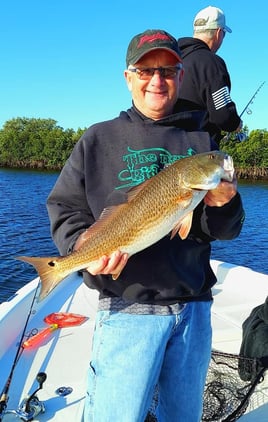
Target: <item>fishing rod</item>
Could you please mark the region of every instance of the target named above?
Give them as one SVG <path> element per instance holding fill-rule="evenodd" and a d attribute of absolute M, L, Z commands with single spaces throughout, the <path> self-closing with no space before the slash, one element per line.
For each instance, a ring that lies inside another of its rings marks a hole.
<path fill-rule="evenodd" d="M 0 399 L 0 422 L 2 422 L 7 406 L 8 400 L 9 399 L 8 394 L 16 366 L 22 353 L 24 348 L 23 346 L 23 342 L 28 324 L 30 317 L 32 313 L 33 306 L 36 298 L 39 285 L 40 282 L 38 282 L 31 304 L 26 320 L 24 327 L 17 350 L 11 369 L 1 394 Z"/>
<path fill-rule="evenodd" d="M 247 111 L 248 108 L 250 104 L 252 104 L 255 97 L 262 87 L 264 85 L 265 81 L 264 80 L 255 92 L 245 107 L 240 115 L 240 119 L 246 110 Z M 251 114 L 252 113 L 250 109 L 248 110 L 248 114 Z"/>
<path fill-rule="evenodd" d="M 239 117 L 241 118 L 243 114 L 247 111 L 248 114 L 250 114 L 253 112 L 248 108 L 253 102 L 253 101 L 257 94 L 263 86 L 265 82 L 264 80 L 257 89 L 253 95 L 250 99 L 241 113 Z M 224 140 L 228 141 L 230 137 L 231 133 L 232 132 L 228 132 L 227 135 L 224 136 L 223 140 Z M 239 133 L 236 134 L 236 140 L 237 138 L 240 142 L 245 139 L 239 139 Z M 243 138 L 246 137 L 244 133 L 243 135 Z"/>

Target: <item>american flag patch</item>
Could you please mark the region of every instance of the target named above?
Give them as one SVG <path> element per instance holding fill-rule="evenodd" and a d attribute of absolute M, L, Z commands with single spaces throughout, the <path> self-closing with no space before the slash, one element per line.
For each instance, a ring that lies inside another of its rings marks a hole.
<path fill-rule="evenodd" d="M 232 101 L 230 95 L 229 90 L 230 89 L 226 86 L 213 93 L 212 92 L 212 96 L 215 108 L 217 110 L 225 106 Z"/>

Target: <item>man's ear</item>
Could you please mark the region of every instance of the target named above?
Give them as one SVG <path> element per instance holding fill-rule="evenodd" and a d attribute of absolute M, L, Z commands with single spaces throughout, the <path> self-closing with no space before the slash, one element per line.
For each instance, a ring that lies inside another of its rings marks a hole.
<path fill-rule="evenodd" d="M 132 72 L 130 72 L 127 70 L 124 71 L 124 75 L 127 85 L 127 86 L 130 92 L 131 90 L 132 92 L 132 76 L 133 78 Z"/>
<path fill-rule="evenodd" d="M 184 73 L 184 69 L 183 67 L 180 71 L 179 78 L 179 82 L 181 83 L 183 79 Z"/>

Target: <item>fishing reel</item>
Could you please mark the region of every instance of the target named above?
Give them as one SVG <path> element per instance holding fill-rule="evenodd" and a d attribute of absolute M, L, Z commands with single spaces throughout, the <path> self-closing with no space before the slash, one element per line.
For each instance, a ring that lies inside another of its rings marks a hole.
<path fill-rule="evenodd" d="M 4 414 L 14 414 L 18 417 L 23 421 L 27 422 L 28 421 L 33 421 L 36 416 L 41 413 L 45 413 L 45 407 L 43 403 L 39 400 L 36 394 L 42 388 L 47 376 L 44 372 L 37 373 L 36 380 L 39 385 L 37 389 L 28 397 L 24 399 L 19 406 L 17 410 L 7 410 Z"/>
<path fill-rule="evenodd" d="M 31 421 L 40 413 L 44 413 L 45 411 L 45 407 L 43 403 L 39 400 L 36 394 L 39 390 L 43 388 L 43 385 L 47 377 L 47 375 L 43 372 L 41 372 L 37 374 L 36 381 L 37 381 L 39 385 L 37 389 L 27 398 L 24 399 L 20 405 L 17 411 L 17 415 L 24 421 Z"/>
<path fill-rule="evenodd" d="M 220 140 L 225 142 L 232 141 L 238 143 L 246 141 L 248 137 L 247 134 L 241 131 L 234 134 L 233 134 L 229 132 Z"/>

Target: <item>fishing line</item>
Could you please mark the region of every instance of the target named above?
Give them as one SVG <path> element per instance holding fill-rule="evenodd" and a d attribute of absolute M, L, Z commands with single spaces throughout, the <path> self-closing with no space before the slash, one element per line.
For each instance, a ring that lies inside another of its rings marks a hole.
<path fill-rule="evenodd" d="M 0 422 L 2 422 L 3 417 L 6 409 L 7 407 L 7 403 L 9 398 L 8 395 L 9 390 L 12 380 L 15 368 L 24 349 L 23 346 L 23 342 L 28 324 L 30 317 L 31 316 L 33 307 L 37 294 L 40 283 L 40 279 L 39 279 L 30 307 L 26 320 L 22 334 L 19 342 L 18 347 L 9 375 L 2 391 L 0 399 Z"/>

